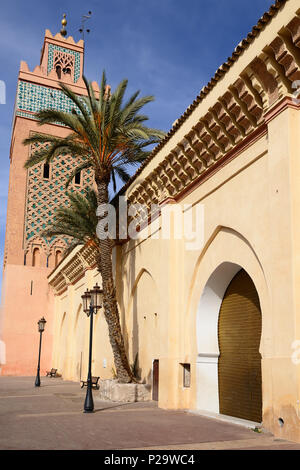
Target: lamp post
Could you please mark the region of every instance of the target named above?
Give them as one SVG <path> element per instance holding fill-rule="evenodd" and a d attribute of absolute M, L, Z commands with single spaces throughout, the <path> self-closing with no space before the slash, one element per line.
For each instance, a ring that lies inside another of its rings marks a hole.
<path fill-rule="evenodd" d="M 36 377 L 35 386 L 38 387 L 40 386 L 40 362 L 41 348 L 42 338 L 42 334 L 45 328 L 46 321 L 44 317 L 42 317 L 38 322 L 38 330 L 40 334 L 39 351 L 38 362 L 37 373 Z"/>
<path fill-rule="evenodd" d="M 91 291 L 87 290 L 82 296 L 83 306 L 83 310 L 87 315 L 90 319 L 90 329 L 89 352 L 88 374 L 87 381 L 87 391 L 84 406 L 84 412 L 89 413 L 93 412 L 94 408 L 93 398 L 92 393 L 92 376 L 91 372 L 92 352 L 93 321 L 93 315 L 97 313 L 102 306 L 103 290 L 96 284 Z"/>

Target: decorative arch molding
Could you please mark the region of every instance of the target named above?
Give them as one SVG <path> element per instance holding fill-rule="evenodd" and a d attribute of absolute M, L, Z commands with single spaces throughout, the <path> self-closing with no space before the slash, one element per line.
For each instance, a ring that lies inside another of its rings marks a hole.
<path fill-rule="evenodd" d="M 24 246 L 24 250 L 25 254 L 29 253 L 30 251 L 32 254 L 34 247 L 38 247 L 43 250 L 44 254 L 48 256 L 53 253 L 58 249 L 59 250 L 64 250 L 67 248 L 67 244 L 65 240 L 59 239 L 54 238 L 51 242 L 47 242 L 44 238 L 38 235 L 36 235 L 31 238 L 27 240 Z"/>
<path fill-rule="evenodd" d="M 84 320 L 85 315 L 84 315 L 82 303 L 80 302 L 77 308 L 76 313 L 74 317 L 73 328 L 73 336 L 74 340 L 72 343 L 72 363 L 70 372 L 71 374 L 72 380 L 81 380 L 82 376 L 82 371 L 84 350 L 85 344 L 84 345 L 85 337 L 85 329 L 83 326 L 82 320 Z"/>
<path fill-rule="evenodd" d="M 129 313 L 132 306 L 133 301 L 136 290 L 137 290 L 138 284 L 142 276 L 145 274 L 149 275 L 155 286 L 157 292 L 157 285 L 153 277 L 149 271 L 147 269 L 143 268 L 142 268 L 136 278 L 133 286 L 131 290 L 131 291 L 126 311 Z"/>
<path fill-rule="evenodd" d="M 24 251 L 26 254 L 30 252 L 31 253 L 33 253 L 35 247 L 36 248 L 37 247 L 44 250 L 43 251 L 47 256 L 49 249 L 46 242 L 45 241 L 42 237 L 36 235 L 29 240 L 27 240 L 24 247 Z"/>
<path fill-rule="evenodd" d="M 218 359 L 219 355 L 218 338 L 218 321 L 220 308 L 226 289 L 237 272 L 243 268 L 251 278 L 256 288 L 259 297 L 262 315 L 262 332 L 260 348 L 262 359 L 267 355 L 265 337 L 266 331 L 270 331 L 270 314 L 268 285 L 264 268 L 260 258 L 247 238 L 232 228 L 222 226 L 218 226 L 209 238 L 196 262 L 191 282 L 188 301 L 188 326 L 185 333 L 185 349 L 190 346 L 191 354 L 196 364 L 195 405 L 197 409 L 208 412 L 219 413 L 218 378 Z"/>
<path fill-rule="evenodd" d="M 242 266 L 234 263 L 224 262 L 216 268 L 207 281 L 203 290 L 198 307 L 196 325 L 197 345 L 198 357 L 206 356 L 209 357 L 218 357 L 219 353 L 218 341 L 216 328 L 218 323 L 219 312 L 223 299 L 225 291 L 233 278 L 242 268 Z"/>
<path fill-rule="evenodd" d="M 150 384 L 153 379 L 153 361 L 160 358 L 161 346 L 159 340 L 159 291 L 156 283 L 150 272 L 143 267 L 139 272 L 133 284 L 127 306 L 127 345 L 130 359 L 133 361 L 138 358 L 137 366 L 140 379 Z"/>
<path fill-rule="evenodd" d="M 82 303 L 80 303 L 77 309 L 75 317 L 73 329 L 73 331 L 74 335 L 78 326 L 78 323 L 80 315 L 81 314 L 83 313 L 82 307 Z"/>
<path fill-rule="evenodd" d="M 201 263 L 206 254 L 220 233 L 229 233 L 231 234 L 246 245 L 252 253 L 256 260 L 263 274 L 265 281 L 266 281 L 264 269 L 259 257 L 254 249 L 252 245 L 247 239 L 246 237 L 236 230 L 230 227 L 219 225 L 213 230 L 211 234 L 208 238 L 195 264 L 195 265 L 192 277 L 191 285 L 189 293 L 189 300 L 188 305 L 190 304 L 191 296 L 192 292 L 194 288 L 199 269 Z"/>
<path fill-rule="evenodd" d="M 63 330 L 65 324 L 66 318 L 66 312 L 64 312 L 60 323 L 60 334 L 59 332 L 60 339 L 62 338 Z"/>

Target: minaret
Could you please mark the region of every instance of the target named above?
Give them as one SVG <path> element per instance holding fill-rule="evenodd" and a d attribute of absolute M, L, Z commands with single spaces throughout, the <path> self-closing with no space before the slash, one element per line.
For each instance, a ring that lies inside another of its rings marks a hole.
<path fill-rule="evenodd" d="M 24 170 L 24 164 L 28 157 L 29 152 L 34 152 L 35 148 L 24 147 L 22 143 L 32 132 L 42 132 L 48 135 L 65 136 L 69 133 L 67 128 L 56 124 L 41 126 L 37 124 L 36 114 L 40 109 L 53 108 L 68 112 L 72 110 L 72 103 L 61 91 L 59 83 L 64 82 L 78 95 L 87 95 L 83 77 L 84 42 L 80 40 L 76 43 L 71 36 L 67 37 L 66 25 L 67 21 L 64 14 L 61 32 L 54 36 L 46 29 L 41 55 L 40 64 L 31 72 L 26 62 L 21 62 L 18 80 L 12 128 L 10 155 L 10 169 L 2 293 L 2 301 L 0 317 L 0 366 L 2 374 L 19 375 L 35 375 L 38 334 L 36 330 L 37 322 L 42 316 L 46 316 L 47 326 L 43 338 L 42 368 L 51 367 L 52 329 L 52 294 L 48 289 L 47 277 L 60 260 L 68 240 L 56 238 L 48 241 L 43 235 L 43 231 L 51 222 L 55 216 L 56 209 L 66 204 L 65 184 L 66 178 L 75 167 L 75 159 L 70 155 L 63 155 L 55 159 L 49 166 L 42 163 L 28 170 Z M 92 184 L 92 173 L 88 170 L 78 175 L 70 187 L 71 191 L 79 191 L 83 193 L 86 186 Z M 4 356 L 4 345 L 6 352 Z"/>

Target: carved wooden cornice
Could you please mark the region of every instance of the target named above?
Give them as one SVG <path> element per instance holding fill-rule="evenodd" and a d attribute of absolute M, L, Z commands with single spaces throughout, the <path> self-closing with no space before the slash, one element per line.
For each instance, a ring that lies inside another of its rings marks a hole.
<path fill-rule="evenodd" d="M 48 277 L 50 286 L 52 287 L 55 294 L 59 295 L 66 291 L 69 285 L 74 285 L 85 274 L 86 270 L 95 267 L 96 263 L 96 250 L 91 246 L 84 246 L 78 251 L 73 252 L 57 266 Z"/>
<path fill-rule="evenodd" d="M 168 198 L 176 198 L 202 177 L 210 173 L 219 166 L 218 162 L 224 161 L 227 155 L 232 156 L 245 140 L 249 141 L 253 140 L 266 132 L 267 117 L 269 110 L 277 104 L 280 105 L 285 97 L 292 104 L 291 96 L 295 94 L 295 81 L 300 80 L 300 16 L 296 15 L 271 41 L 239 74 L 219 97 L 191 128 L 188 128 L 183 138 L 177 142 L 173 149 L 152 169 L 142 182 L 130 187 L 134 180 L 126 185 L 128 202 L 132 204 L 141 203 L 150 208 L 151 204 L 161 203 Z M 187 118 L 182 116 L 175 125 L 171 133 L 173 136 Z M 148 163 L 170 138 L 170 134 L 159 145 L 159 150 L 155 149 Z M 241 43 L 234 57 L 238 56 L 249 45 Z M 192 104 L 192 112 L 205 97 L 200 93 L 196 104 Z M 230 62 L 215 77 L 215 81 L 225 73 L 230 65 Z M 276 10 L 285 2 L 275 2 Z M 263 17 L 263 24 L 271 19 Z M 212 83 L 204 93 L 208 93 Z M 145 165 L 136 172 L 140 173 Z"/>
<path fill-rule="evenodd" d="M 175 122 L 166 136 L 153 150 L 149 156 L 128 182 L 122 189 L 123 192 L 129 187 L 148 164 L 158 153 L 179 129 L 182 125 L 192 113 L 214 88 L 222 77 L 227 73 L 239 58 L 241 54 L 245 52 L 254 41 L 277 14 L 280 9 L 289 1 L 287 0 L 276 0 L 272 6 L 271 4 L 269 11 L 265 13 L 244 39 L 240 42 L 226 62 L 219 67 L 214 76 L 206 86 L 201 91 L 190 106 L 186 110 Z M 289 23 L 288 28 L 293 36 L 296 46 L 299 47 L 300 40 L 299 35 L 298 17 Z M 261 98 L 254 87 L 253 92 L 256 98 L 259 102 Z"/>

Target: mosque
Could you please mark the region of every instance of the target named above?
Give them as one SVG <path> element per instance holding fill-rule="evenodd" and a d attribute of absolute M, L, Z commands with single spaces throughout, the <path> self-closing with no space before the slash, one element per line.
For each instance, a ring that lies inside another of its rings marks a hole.
<path fill-rule="evenodd" d="M 157 234 L 162 230 L 162 215 L 166 208 L 179 207 L 182 217 L 201 208 L 201 225 L 193 220 L 193 233 L 201 232 L 201 244 L 188 248 L 186 239 L 175 236 L 175 223 L 168 238 L 141 233 L 139 238 L 120 241 L 114 247 L 114 270 L 123 335 L 131 364 L 137 356 L 140 380 L 151 386 L 152 396 L 161 408 L 192 410 L 210 416 L 227 416 L 256 423 L 280 437 L 300 442 L 300 216 L 300 103 L 297 90 L 300 84 L 300 0 L 277 0 L 239 44 L 167 134 L 120 192 L 130 204 L 142 204 L 149 209 L 153 203 L 161 209 L 153 222 Z M 23 61 L 19 72 L 10 151 L 10 170 L 1 315 L 1 375 L 35 375 L 38 343 L 36 323 L 43 315 L 47 321 L 43 339 L 42 374 L 52 366 L 67 380 L 78 381 L 87 375 L 89 323 L 83 310 L 81 297 L 85 290 L 101 283 L 92 246 L 80 246 L 64 257 L 67 240 L 62 238 L 46 239 L 41 235 L 48 222 L 53 219 L 56 208 L 66 203 L 64 182 L 75 166 L 70 155 L 62 155 L 48 166 L 41 163 L 28 170 L 23 169 L 30 150 L 21 144 L 24 139 L 37 130 L 36 112 L 49 106 L 71 112 L 70 103 L 60 90 L 59 81 L 66 83 L 79 95 L 87 95 L 83 80 L 84 43 L 67 36 L 64 29 L 55 35 L 46 29 L 40 63 L 32 72 Z M 109 379 L 113 376 L 114 364 L 104 316 L 99 312 L 95 318 L 92 368 L 94 375 Z M 84 169 L 72 184 L 73 191 L 82 192 L 93 183 L 93 173 Z M 42 132 L 63 137 L 69 132 L 66 128 L 54 124 L 44 126 Z"/>

